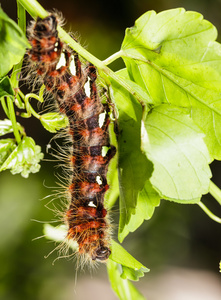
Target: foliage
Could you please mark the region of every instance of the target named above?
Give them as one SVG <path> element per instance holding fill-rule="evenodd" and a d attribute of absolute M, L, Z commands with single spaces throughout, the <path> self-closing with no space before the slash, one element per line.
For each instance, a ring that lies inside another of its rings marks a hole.
<path fill-rule="evenodd" d="M 89 53 L 59 27 L 59 33 L 62 40 L 66 42 L 84 58 L 94 64 L 107 85 L 118 116 L 119 135 L 116 140 L 113 129 L 110 136 L 118 145 L 118 173 L 116 162 L 112 164 L 108 176 L 111 188 L 106 200 L 109 207 L 113 206 L 119 196 L 120 217 L 118 238 L 121 243 L 129 233 L 134 231 L 146 220 L 150 219 L 163 199 L 185 204 L 198 204 L 212 218 L 221 224 L 221 219 L 211 213 L 201 201 L 201 196 L 209 192 L 221 203 L 221 191 L 209 180 L 212 176 L 209 165 L 214 159 L 221 160 L 221 74 L 220 44 L 216 42 L 217 32 L 215 27 L 196 12 L 187 12 L 181 8 L 161 12 L 157 14 L 153 11 L 147 12 L 138 19 L 133 27 L 127 29 L 120 51 L 104 61 L 99 60 Z M 0 121 L 0 136 L 14 133 L 14 137 L 0 139 L 0 171 L 10 169 L 12 174 L 19 173 L 24 177 L 28 177 L 30 172 L 38 172 L 40 167 L 39 163 L 43 156 L 40 149 L 31 137 L 27 137 L 24 128 L 16 120 L 15 108 L 23 109 L 21 116 L 26 118 L 32 116 L 38 118 L 46 130 L 54 133 L 69 123 L 64 116 L 55 112 L 38 114 L 31 105 L 29 99 L 34 98 L 42 103 L 44 86 L 40 90 L 39 95 L 33 94 L 24 95 L 18 87 L 16 78 L 20 71 L 21 63 L 13 68 L 11 77 L 6 76 L 13 66 L 20 62 L 29 44 L 21 28 L 24 23 L 24 8 L 33 16 L 45 17 L 48 13 L 34 0 L 19 0 L 18 5 L 21 16 L 18 26 L 0 9 L 0 58 L 1 62 L 0 73 L 0 96 L 2 107 L 8 119 Z M 113 241 L 111 256 L 107 266 L 112 287 L 120 299 L 145 299 L 128 280 L 137 280 L 148 270 L 117 243 Z M 107 65 L 121 56 L 125 63 L 125 68 L 114 73 Z M 53 234 L 62 230 L 45 227 L 47 237 L 59 241 Z"/>

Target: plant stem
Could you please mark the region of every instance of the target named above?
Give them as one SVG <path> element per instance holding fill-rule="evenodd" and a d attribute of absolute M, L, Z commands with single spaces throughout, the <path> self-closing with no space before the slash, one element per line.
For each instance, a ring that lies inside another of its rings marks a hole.
<path fill-rule="evenodd" d="M 35 111 L 32 107 L 30 103 L 29 102 L 29 98 L 33 98 L 39 100 L 39 96 L 35 94 L 31 93 L 29 95 L 28 93 L 25 97 L 24 102 L 25 100 L 26 109 L 28 113 L 29 115 L 30 113 L 30 117 L 32 115 L 38 119 L 40 119 L 40 115 L 37 113 Z"/>
<path fill-rule="evenodd" d="M 106 59 L 102 61 L 104 63 L 102 64 L 108 65 L 119 58 L 122 57 L 123 53 L 123 51 L 121 50 L 117 52 L 112 55 Z"/>
<path fill-rule="evenodd" d="M 221 218 L 220 218 L 215 215 L 201 202 L 197 203 L 201 208 L 210 218 L 219 223 L 221 223 Z"/>
<path fill-rule="evenodd" d="M 97 67 L 102 74 L 100 75 L 106 78 L 107 84 L 110 84 L 110 80 L 108 80 L 108 76 L 119 84 L 135 97 L 138 101 L 143 102 L 143 98 L 139 91 L 135 91 L 123 78 L 119 76 L 104 64 L 108 62 L 113 60 L 113 57 L 118 58 L 122 53 L 121 51 L 117 52 L 116 56 L 114 55 L 110 58 L 103 62 L 94 56 L 85 49 L 78 43 L 67 33 L 58 25 L 58 32 L 60 38 L 80 55 L 88 61 Z M 28 12 L 32 17 L 36 18 L 38 16 L 44 19 L 49 13 L 35 0 L 18 0 Z"/>
<path fill-rule="evenodd" d="M 7 97 L 8 113 L 7 115 L 10 119 L 12 123 L 13 130 L 16 141 L 19 144 L 21 141 L 21 137 L 18 128 L 15 114 L 14 105 L 12 99 L 9 97 Z M 17 2 L 17 10 L 18 20 L 18 24 L 22 31 L 25 33 L 26 29 L 26 14 L 25 10 L 21 5 L 21 4 Z M 14 89 L 17 89 L 18 87 L 18 76 L 22 66 L 22 61 L 20 62 L 14 66 L 12 73 L 11 79 L 11 83 Z M 5 104 L 4 102 L 3 105 Z M 6 109 L 6 104 L 5 107 Z M 3 108 L 4 110 L 4 105 Z"/>
<path fill-rule="evenodd" d="M 25 34 L 26 31 L 26 12 L 22 5 L 18 2 L 17 3 L 17 9 L 18 25 Z M 14 89 L 18 88 L 18 87 L 19 81 L 18 83 L 19 75 L 20 70 L 21 72 L 22 64 L 22 59 L 20 62 L 13 67 L 13 69 L 11 77 L 11 82 Z"/>
<path fill-rule="evenodd" d="M 31 93 L 24 95 L 20 89 L 18 92 L 20 96 L 23 100 L 25 104 L 25 106 L 27 113 L 23 113 L 20 115 L 26 118 L 32 117 L 31 116 L 31 115 L 35 116 L 38 119 L 40 119 L 41 116 L 34 110 L 29 102 L 29 98 L 33 98 L 41 102 L 43 102 L 41 97 L 33 93 Z M 42 91 L 40 92 L 43 93 L 43 90 L 41 86 Z M 44 89 L 44 86 L 43 87 Z"/>
<path fill-rule="evenodd" d="M 9 114 L 7 106 L 5 101 L 5 97 L 2 97 L 1 100 L 1 104 L 4 111 L 7 117 L 9 118 Z"/>
<path fill-rule="evenodd" d="M 12 123 L 13 130 L 16 141 L 19 144 L 21 141 L 21 139 L 18 128 L 15 115 L 14 107 L 12 99 L 9 97 L 7 97 L 7 101 L 9 116 Z"/>
<path fill-rule="evenodd" d="M 211 180 L 210 182 L 209 193 L 215 198 L 217 202 L 221 205 L 221 191 Z"/>
<path fill-rule="evenodd" d="M 26 31 L 26 12 L 23 6 L 18 2 L 17 3 L 17 11 L 18 21 L 18 25 L 25 34 Z"/>
<path fill-rule="evenodd" d="M 36 18 L 38 15 L 40 18 L 44 18 L 47 17 L 48 13 L 36 0 L 17 0 L 28 12 L 33 18 Z"/>

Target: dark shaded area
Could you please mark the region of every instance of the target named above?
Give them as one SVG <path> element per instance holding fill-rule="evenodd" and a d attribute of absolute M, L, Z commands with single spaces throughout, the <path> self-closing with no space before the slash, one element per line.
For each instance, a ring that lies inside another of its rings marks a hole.
<path fill-rule="evenodd" d="M 54 243 L 43 239 L 31 240 L 42 235 L 42 224 L 30 220 L 49 221 L 53 219 L 53 213 L 44 206 L 49 200 L 37 201 L 53 193 L 54 182 L 59 180 L 54 176 L 61 171 L 53 167 L 57 164 L 46 159 L 54 159 L 46 153 L 40 173 L 31 175 L 28 179 L 23 179 L 18 175 L 13 176 L 7 171 L 0 174 L 0 300 L 18 300 L 28 299 L 37 300 L 78 299 L 73 290 L 73 297 L 67 296 L 66 289 L 69 284 L 74 284 L 75 270 L 75 263 L 64 259 L 57 262 L 52 267 L 52 262 L 57 256 L 56 252 L 52 253 L 46 261 L 43 257 L 55 248 Z M 221 232 L 220 225 L 209 219 L 197 205 L 182 205 L 164 201 L 160 207 L 156 209 L 154 216 L 149 222 L 145 222 L 139 229 L 125 240 L 125 248 L 152 270 L 161 270 L 167 265 L 182 266 L 193 268 L 210 270 L 218 274 L 218 264 L 221 258 Z M 135 19 L 148 10 L 155 10 L 159 12 L 163 10 L 178 7 L 183 7 L 188 10 L 194 10 L 203 14 L 205 18 L 211 22 L 221 31 L 221 1 L 197 0 L 149 0 L 125 0 L 101 1 L 46 0 L 40 1 L 43 7 L 50 10 L 54 8 L 62 12 L 67 21 L 65 28 L 80 34 L 80 41 L 92 53 L 100 59 L 104 59 L 119 50 L 126 27 L 133 26 Z M 47 132 L 35 118 L 20 120 L 26 129 L 27 135 L 32 136 L 37 144 L 41 145 L 44 152 L 53 135 Z M 16 5 L 14 0 L 6 0 L 0 5 L 11 18 L 16 19 Z M 213 211 L 221 217 L 221 208 L 210 195 L 206 195 L 202 201 Z M 221 162 L 214 162 L 211 167 L 214 175 L 213 181 L 221 188 Z M 112 65 L 115 70 L 123 67 L 122 62 L 118 62 Z M 99 291 L 95 291 L 91 293 L 94 299 Z M 93 276 L 103 276 L 99 272 Z"/>

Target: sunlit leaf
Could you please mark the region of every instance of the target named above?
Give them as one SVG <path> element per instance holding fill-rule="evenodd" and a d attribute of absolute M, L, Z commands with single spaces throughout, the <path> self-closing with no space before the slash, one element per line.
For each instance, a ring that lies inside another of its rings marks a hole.
<path fill-rule="evenodd" d="M 11 120 L 7 119 L 3 120 L 0 120 L 0 136 L 13 132 L 13 129 Z M 22 126 L 18 123 L 17 122 L 17 126 L 19 130 L 23 131 Z"/>
<path fill-rule="evenodd" d="M 50 132 L 55 133 L 62 128 L 66 127 L 69 123 L 68 118 L 64 115 L 54 112 L 50 112 L 52 113 L 46 113 L 40 116 L 40 120 L 45 129 L 49 131 Z"/>
<path fill-rule="evenodd" d="M 112 288 L 115 292 L 119 298 L 121 300 L 135 300 L 133 299 L 140 300 L 145 300 L 145 298 L 135 287 L 130 281 L 121 277 L 122 271 L 122 266 L 118 264 L 111 260 L 109 260 L 107 264 L 107 267 L 109 278 Z"/>
<path fill-rule="evenodd" d="M 0 9 L 0 41 L 1 39 L 0 48 L 0 62 L 1 60 L 0 69 L 0 77 L 2 77 L 8 73 L 13 66 L 15 64 L 19 62 L 22 58 L 26 51 L 27 47 L 31 47 L 30 46 L 25 36 L 21 30 L 16 23 L 12 20 L 3 12 L 1 8 Z"/>
<path fill-rule="evenodd" d="M 13 150 L 15 149 L 16 145 L 15 140 L 13 139 L 1 139 L 0 142 L 0 166 L 1 166 Z"/>
<path fill-rule="evenodd" d="M 11 83 L 9 77 L 5 76 L 7 77 L 5 77 L 1 80 L 0 81 L 0 98 L 4 96 L 7 96 L 14 97 L 14 91 L 11 85 Z"/>
<path fill-rule="evenodd" d="M 193 122 L 184 109 L 165 104 L 154 108 L 144 121 L 143 132 L 144 130 L 147 136 L 142 142 L 142 147 L 148 158 L 154 163 L 154 170 L 150 180 L 155 189 L 158 191 L 161 197 L 179 202 L 194 203 L 198 202 L 203 194 L 208 193 L 211 173 L 208 163 L 212 162 L 203 138 L 204 136 L 199 128 Z"/>
<path fill-rule="evenodd" d="M 135 272 L 139 271 L 140 272 L 139 275 L 142 276 L 144 272 L 149 272 L 149 269 L 144 266 L 131 255 L 119 244 L 112 240 L 111 244 L 111 254 L 109 259 L 110 259 L 117 263 L 121 264 L 121 265 L 131 269 L 132 270 L 134 270 L 134 275 L 136 274 L 138 275 L 138 273 L 135 273 Z"/>
<path fill-rule="evenodd" d="M 217 159 L 221 159 L 221 45 L 215 41 L 217 37 L 217 30 L 211 23 L 203 19 L 202 15 L 196 12 L 187 12 L 181 8 L 163 11 L 157 15 L 154 11 L 150 11 L 141 16 L 136 22 L 134 27 L 127 29 L 125 38 L 122 45 L 122 49 L 124 52 L 124 59 L 131 79 L 148 91 L 153 103 L 158 104 L 163 103 L 169 103 L 188 108 L 191 113 L 191 117 L 194 121 L 202 130 L 205 134 L 205 140 L 208 148 L 212 156 Z"/>
<path fill-rule="evenodd" d="M 1 171 L 8 169 L 10 169 L 12 174 L 22 173 L 21 174 L 22 176 L 26 178 L 28 177 L 30 173 L 35 173 L 39 171 L 40 167 L 39 162 L 43 157 L 43 153 L 41 153 L 41 149 L 40 146 L 36 145 L 33 139 L 29 137 L 24 137 L 22 141 L 19 144 L 11 153 L 4 162 L 1 167 L 0 170 Z"/>

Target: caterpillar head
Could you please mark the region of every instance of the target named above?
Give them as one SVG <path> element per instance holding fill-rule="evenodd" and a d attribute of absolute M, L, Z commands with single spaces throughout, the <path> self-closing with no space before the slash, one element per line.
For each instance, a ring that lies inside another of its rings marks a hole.
<path fill-rule="evenodd" d="M 42 19 L 38 17 L 37 20 L 34 30 L 37 34 L 39 37 L 48 35 L 52 35 L 52 33 L 57 35 L 57 26 L 58 22 L 56 16 L 52 15 L 49 15 L 49 16 L 43 19 Z"/>
<path fill-rule="evenodd" d="M 92 254 L 92 260 L 96 260 L 98 261 L 105 262 L 109 257 L 111 253 L 111 251 L 108 247 L 104 246 L 99 246 L 101 247 L 96 248 Z"/>

